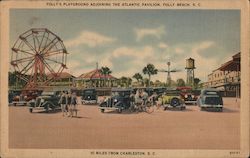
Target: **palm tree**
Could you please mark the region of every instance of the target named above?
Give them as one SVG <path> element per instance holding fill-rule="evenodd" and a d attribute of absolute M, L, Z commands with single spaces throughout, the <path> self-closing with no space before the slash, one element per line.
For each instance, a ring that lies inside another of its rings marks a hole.
<path fill-rule="evenodd" d="M 148 75 L 149 79 L 148 77 L 149 81 L 149 87 L 150 85 L 151 76 L 157 74 L 158 71 L 153 64 L 147 64 L 147 66 L 143 68 L 143 73 Z"/>
<path fill-rule="evenodd" d="M 107 75 L 109 75 L 113 72 L 109 69 L 111 68 L 109 68 L 105 66 L 106 67 L 101 67 L 100 71 L 102 75 L 103 73 L 104 77 L 104 84 L 106 87 L 106 83 Z"/>
<path fill-rule="evenodd" d="M 141 74 L 139 73 L 135 73 L 132 78 L 136 79 L 138 83 L 142 82 L 143 78 Z"/>
<path fill-rule="evenodd" d="M 143 78 L 143 86 L 146 87 L 144 86 L 148 87 L 149 85 L 149 79 L 147 78 Z"/>

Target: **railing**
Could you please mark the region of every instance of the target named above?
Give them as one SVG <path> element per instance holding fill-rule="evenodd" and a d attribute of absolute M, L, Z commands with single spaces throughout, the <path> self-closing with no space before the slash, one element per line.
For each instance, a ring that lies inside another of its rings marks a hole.
<path fill-rule="evenodd" d="M 228 78 L 216 80 L 207 82 L 206 85 L 206 86 L 210 87 L 223 86 L 221 85 L 232 84 L 239 84 L 240 82 L 240 78 L 238 77 L 228 77 Z"/>

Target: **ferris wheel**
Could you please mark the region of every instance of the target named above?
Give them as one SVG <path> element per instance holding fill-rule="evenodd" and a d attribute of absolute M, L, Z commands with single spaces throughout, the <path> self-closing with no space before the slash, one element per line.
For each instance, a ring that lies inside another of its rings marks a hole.
<path fill-rule="evenodd" d="M 11 49 L 11 61 L 10 63 L 15 72 L 19 75 L 17 76 L 26 82 L 26 88 L 34 88 L 48 85 L 52 81 L 58 78 L 62 72 L 66 67 L 67 52 L 62 40 L 55 34 L 45 28 L 32 28 L 19 36 Z"/>

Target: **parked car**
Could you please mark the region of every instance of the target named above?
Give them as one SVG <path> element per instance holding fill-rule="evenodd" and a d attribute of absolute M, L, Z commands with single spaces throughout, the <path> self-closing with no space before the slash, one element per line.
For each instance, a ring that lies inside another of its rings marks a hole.
<path fill-rule="evenodd" d="M 37 97 L 43 92 L 40 90 L 23 90 L 19 91 L 15 91 L 12 93 L 15 93 L 11 95 L 13 95 L 12 98 L 12 102 L 11 102 L 14 106 L 19 105 L 26 105 L 27 103 L 28 102 L 33 99 L 37 99 L 35 98 Z"/>
<path fill-rule="evenodd" d="M 84 89 L 82 92 L 81 96 L 81 100 L 82 104 L 88 104 L 88 103 L 92 104 L 96 104 L 97 102 L 97 93 L 95 89 Z"/>
<path fill-rule="evenodd" d="M 211 88 L 207 89 L 202 90 L 200 95 L 197 101 L 197 103 L 201 110 L 210 109 L 217 109 L 217 110 L 222 112 L 223 110 L 223 101 L 219 91 L 215 89 Z"/>
<path fill-rule="evenodd" d="M 197 100 L 200 94 L 200 91 L 198 90 L 194 90 L 192 87 L 188 86 L 184 86 L 182 87 L 178 87 L 175 89 L 180 90 L 180 94 L 183 99 L 186 105 L 187 104 L 196 104 L 197 102 Z"/>
<path fill-rule="evenodd" d="M 164 110 L 167 110 L 169 108 L 180 108 L 180 110 L 182 110 L 186 108 L 185 105 L 184 101 L 180 95 L 180 91 L 178 90 L 169 90 L 165 91 L 163 95 L 160 97 L 159 98 L 159 99 L 164 107 L 165 107 Z"/>
<path fill-rule="evenodd" d="M 54 111 L 56 108 L 60 108 L 60 104 L 59 103 L 61 92 L 59 91 L 43 91 L 42 94 L 35 99 L 32 100 L 28 102 L 29 110 L 31 112 L 33 112 L 35 110 L 45 110 L 47 113 L 50 110 Z"/>
<path fill-rule="evenodd" d="M 166 90 L 166 88 L 164 87 L 155 87 L 154 89 L 153 87 L 153 92 L 154 92 L 158 95 L 162 95 Z"/>
<path fill-rule="evenodd" d="M 106 110 L 116 110 L 120 113 L 124 110 L 129 108 L 130 107 L 131 99 L 130 94 L 131 96 L 132 90 L 133 89 L 127 89 L 117 88 L 113 88 L 115 89 L 111 89 L 111 97 L 106 98 L 104 101 L 99 104 L 99 108 L 103 113 Z"/>

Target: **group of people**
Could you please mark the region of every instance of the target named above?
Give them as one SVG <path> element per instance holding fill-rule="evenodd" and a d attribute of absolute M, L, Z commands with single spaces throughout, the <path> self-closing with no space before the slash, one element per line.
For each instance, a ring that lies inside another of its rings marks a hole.
<path fill-rule="evenodd" d="M 148 94 L 145 90 L 141 89 L 138 89 L 135 94 L 132 93 L 130 97 L 131 97 L 131 105 L 135 104 L 143 106 L 144 104 L 145 106 L 147 101 L 153 102 L 151 103 L 154 105 L 158 103 L 156 103 L 157 99 L 156 101 L 157 95 L 155 91 L 150 97 Z"/>
<path fill-rule="evenodd" d="M 77 116 L 77 97 L 75 92 L 71 93 L 72 92 L 63 91 L 62 92 L 59 102 L 61 106 L 62 114 L 63 116 L 74 117 L 74 113 L 76 118 Z"/>

